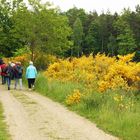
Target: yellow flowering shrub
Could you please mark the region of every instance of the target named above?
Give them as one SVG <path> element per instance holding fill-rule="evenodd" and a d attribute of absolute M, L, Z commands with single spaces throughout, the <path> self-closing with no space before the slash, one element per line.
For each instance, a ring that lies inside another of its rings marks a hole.
<path fill-rule="evenodd" d="M 112 89 L 120 88 L 120 87 L 127 90 L 134 89 L 138 89 L 138 84 L 140 81 L 140 63 L 131 62 L 132 56 L 134 56 L 134 54 L 129 54 L 125 56 L 118 56 L 121 58 L 118 60 L 113 64 L 109 67 L 108 72 L 106 75 L 104 75 L 102 80 L 100 81 L 99 82 L 99 89 L 100 91 L 104 91 L 109 88 Z"/>
<path fill-rule="evenodd" d="M 15 63 L 16 62 L 21 62 L 22 65 L 24 65 L 30 61 L 30 57 L 29 54 L 22 54 L 24 55 L 14 57 L 6 58 L 3 59 L 5 63 L 8 63 L 10 61 Z"/>
<path fill-rule="evenodd" d="M 109 57 L 104 55 L 106 54 L 97 54 L 94 59 L 94 71 L 96 74 L 97 79 L 102 79 L 104 75 L 106 75 L 109 71 L 109 67 L 115 63 L 116 61 L 115 57 Z"/>
<path fill-rule="evenodd" d="M 81 94 L 82 95 L 79 90 L 75 89 L 77 90 L 73 90 L 75 91 L 71 94 L 73 95 L 69 95 L 66 100 L 66 103 L 69 105 L 76 104 L 74 103 L 79 103 L 81 98 Z"/>
<path fill-rule="evenodd" d="M 48 69 L 45 73 L 46 76 L 52 78 L 61 80 L 65 81 L 70 80 L 74 77 L 72 77 L 73 75 L 72 74 L 72 70 L 73 66 L 72 65 L 69 61 L 65 60 L 60 60 L 62 61 L 56 62 L 48 67 Z"/>
<path fill-rule="evenodd" d="M 129 54 L 124 56 L 118 56 L 118 59 L 114 57 L 109 57 L 104 54 L 97 54 L 94 58 L 91 54 L 89 57 L 83 56 L 80 58 L 72 58 L 70 62 L 70 59 L 60 60 L 49 66 L 47 72 L 46 70 L 45 75 L 49 78 L 62 80 L 60 81 L 70 81 L 79 82 L 85 84 L 86 87 L 97 89 L 102 92 L 106 91 L 108 89 L 114 89 L 121 88 L 126 90 L 139 89 L 140 87 L 140 63 L 133 62 L 131 61 L 134 55 L 134 52 L 133 54 Z"/>
<path fill-rule="evenodd" d="M 94 74 L 94 65 L 93 58 L 92 56 L 86 57 L 84 56 L 80 58 L 74 58 L 70 61 L 69 59 L 62 60 L 58 60 L 60 61 L 53 63 L 55 64 L 50 65 L 45 73 L 45 75 L 49 78 L 58 79 L 62 81 L 70 81 L 81 82 L 85 84 L 89 84 L 93 83 L 94 80 L 95 82 L 95 78 L 96 76 Z"/>

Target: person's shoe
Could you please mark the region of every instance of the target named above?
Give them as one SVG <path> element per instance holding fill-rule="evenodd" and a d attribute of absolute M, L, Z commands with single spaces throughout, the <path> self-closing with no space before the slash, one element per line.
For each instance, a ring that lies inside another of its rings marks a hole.
<path fill-rule="evenodd" d="M 27 90 L 31 91 L 33 89 L 30 88 Z"/>
<path fill-rule="evenodd" d="M 8 87 L 8 90 L 10 90 L 10 87 Z"/>

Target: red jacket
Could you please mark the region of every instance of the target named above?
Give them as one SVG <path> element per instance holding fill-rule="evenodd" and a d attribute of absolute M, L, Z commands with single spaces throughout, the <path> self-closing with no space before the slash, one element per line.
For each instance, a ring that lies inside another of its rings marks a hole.
<path fill-rule="evenodd" d="M 0 75 L 5 76 L 6 76 L 6 73 L 2 71 L 8 66 L 6 64 L 2 64 L 1 66 L 0 64 L 1 71 Z"/>

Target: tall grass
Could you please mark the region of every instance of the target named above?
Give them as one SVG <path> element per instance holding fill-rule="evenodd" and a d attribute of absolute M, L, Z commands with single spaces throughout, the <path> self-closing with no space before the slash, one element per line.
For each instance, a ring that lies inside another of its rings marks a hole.
<path fill-rule="evenodd" d="M 110 94 L 114 94 L 115 93 L 111 93 L 107 95 L 103 96 L 98 93 L 93 93 L 81 101 L 79 105 L 72 106 L 73 110 L 77 111 L 83 116 L 84 116 L 97 124 L 97 126 L 101 128 L 105 131 L 117 136 L 125 140 L 139 140 L 140 138 L 140 104 L 139 100 L 135 100 L 135 102 L 134 106 L 130 109 L 119 109 L 112 99 Z"/>
<path fill-rule="evenodd" d="M 69 108 L 69 109 L 74 111 L 83 116 L 96 123 L 98 127 L 102 128 L 105 131 L 121 138 L 121 139 L 128 140 L 140 140 L 140 95 L 135 95 L 132 93 L 125 93 L 127 92 L 121 90 L 115 91 L 109 91 L 103 94 L 93 91 L 87 92 L 89 91 L 82 86 L 82 85 L 69 82 L 51 81 L 51 82 L 46 79 L 42 74 L 40 74 L 37 79 L 36 84 L 36 90 L 40 92 L 40 93 L 53 99 L 54 100 L 59 102 L 63 104 Z M 66 97 L 72 93 L 74 89 L 79 89 L 81 93 L 89 92 L 87 94 L 83 96 L 80 102 L 81 103 L 71 105 L 71 106 L 66 105 Z M 125 98 L 120 102 L 114 101 L 114 97 L 117 95 L 121 95 Z M 127 107 L 127 103 L 131 101 L 133 101 L 134 106 L 126 108 L 125 109 L 125 104 Z M 119 108 L 119 104 L 120 104 L 123 103 L 124 107 Z"/>
<path fill-rule="evenodd" d="M 58 101 L 65 104 L 65 100 L 68 95 L 75 89 L 79 89 L 83 90 L 83 87 L 81 85 L 77 84 L 76 85 L 70 82 L 67 82 L 63 83 L 65 82 L 55 81 L 51 81 L 47 82 L 49 81 L 41 74 L 39 74 L 37 79 L 36 82 L 35 86 L 37 91 L 46 96 L 50 97 L 56 101 Z"/>
<path fill-rule="evenodd" d="M 10 135 L 8 133 L 7 127 L 4 121 L 3 111 L 1 103 L 0 104 L 0 140 L 9 140 L 10 139 Z"/>

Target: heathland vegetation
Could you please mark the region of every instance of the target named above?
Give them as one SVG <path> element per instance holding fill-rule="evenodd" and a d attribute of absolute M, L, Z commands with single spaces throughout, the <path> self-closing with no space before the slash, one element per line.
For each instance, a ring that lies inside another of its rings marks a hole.
<path fill-rule="evenodd" d="M 53 8 L 47 3 L 42 5 L 38 0 L 29 0 L 28 8 L 22 1 L 14 0 L 12 4 L 4 0 L 0 0 L 0 55 L 5 62 L 12 61 L 16 62 L 20 61 L 25 68 L 29 61 L 32 60 L 37 68 L 40 72 L 36 82 L 36 90 L 45 95 L 59 102 L 94 122 L 101 128 L 125 140 L 140 140 L 140 61 L 140 31 L 140 7 L 138 4 L 134 12 L 129 9 L 124 9 L 121 15 L 116 13 L 112 15 L 109 11 L 99 15 L 95 12 L 86 13 L 83 9 L 79 9 L 75 7 L 65 12 L 61 12 L 61 9 Z"/>

